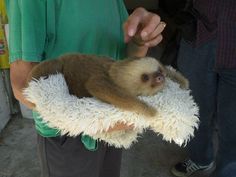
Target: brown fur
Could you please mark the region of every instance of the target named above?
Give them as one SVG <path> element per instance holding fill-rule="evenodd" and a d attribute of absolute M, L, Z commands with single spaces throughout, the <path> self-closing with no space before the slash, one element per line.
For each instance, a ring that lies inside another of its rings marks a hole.
<path fill-rule="evenodd" d="M 115 61 L 105 57 L 100 57 L 92 55 L 70 54 L 61 57 L 55 60 L 47 61 L 41 63 L 35 67 L 33 69 L 28 79 L 29 82 L 33 78 L 37 79 L 42 76 L 47 76 L 51 74 L 62 73 L 64 76 L 68 86 L 70 93 L 79 97 L 89 97 L 93 96 L 101 100 L 109 103 L 121 108 L 143 114 L 147 116 L 153 116 L 156 114 L 156 110 L 152 107 L 141 101 L 136 97 L 139 95 L 153 95 L 163 88 L 164 82 L 164 77 L 169 71 L 156 60 L 148 58 L 136 59 L 130 59 L 119 61 Z M 181 74 L 176 80 L 182 82 L 184 79 Z M 157 83 L 156 79 L 158 77 L 162 80 Z M 176 75 L 171 73 L 171 78 Z M 144 73 L 147 76 L 143 76 Z"/>

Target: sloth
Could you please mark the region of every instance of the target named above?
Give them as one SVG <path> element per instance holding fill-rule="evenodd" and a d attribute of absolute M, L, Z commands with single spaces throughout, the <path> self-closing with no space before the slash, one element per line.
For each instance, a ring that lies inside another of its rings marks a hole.
<path fill-rule="evenodd" d="M 157 59 L 149 57 L 139 58 L 130 58 L 118 61 L 113 60 L 108 57 L 80 54 L 67 54 L 56 59 L 42 62 L 34 67 L 30 73 L 28 79 L 28 83 L 33 79 L 38 79 L 41 77 L 47 77 L 53 74 L 62 73 L 69 89 L 69 93 L 78 97 L 78 98 L 87 97 L 94 97 L 104 102 L 106 102 L 124 110 L 131 111 L 144 115 L 146 117 L 152 117 L 157 114 L 157 110 L 141 100 L 136 96 L 151 96 L 162 90 L 164 86 L 167 75 L 173 80 L 179 83 L 182 88 L 188 88 L 188 81 L 181 74 L 162 65 Z"/>

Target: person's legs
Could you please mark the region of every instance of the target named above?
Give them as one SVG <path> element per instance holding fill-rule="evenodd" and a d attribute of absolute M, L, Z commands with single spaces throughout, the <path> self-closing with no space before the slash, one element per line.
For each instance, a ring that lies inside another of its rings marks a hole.
<path fill-rule="evenodd" d="M 236 177 L 236 69 L 227 70 L 218 70 L 219 77 L 218 94 L 217 101 L 218 99 L 217 110 L 217 114 L 219 133 L 219 147 L 217 160 L 217 164 L 216 177 Z"/>
<path fill-rule="evenodd" d="M 191 92 L 195 100 L 199 107 L 200 118 L 200 122 L 199 129 L 195 131 L 195 137 L 191 140 L 187 146 L 187 149 L 189 153 L 189 158 L 193 161 L 189 161 L 184 164 L 181 163 L 173 168 L 172 172 L 177 176 L 189 176 L 193 172 L 198 170 L 199 166 L 207 166 L 213 162 L 213 149 L 212 138 L 214 125 L 213 123 L 216 107 L 217 78 L 217 74 L 214 70 L 214 65 L 215 59 L 216 45 L 214 39 L 206 44 L 195 48 L 186 42 L 182 40 L 177 62 L 178 68 L 181 73 L 189 80 Z M 177 174 L 178 168 L 182 171 L 180 174 Z M 189 172 L 184 171 L 186 170 L 188 171 L 189 166 Z"/>
<path fill-rule="evenodd" d="M 217 75 L 214 70 L 215 52 L 215 41 L 210 41 L 210 42 L 200 47 L 196 48 L 192 48 L 189 44 L 185 43 L 181 44 L 183 45 L 182 52 L 180 51 L 178 62 L 178 66 L 180 71 L 189 79 L 190 87 L 193 96 L 195 100 L 199 107 L 200 119 L 200 123 L 199 130 L 195 131 L 195 135 L 193 139 L 188 143 L 187 147 L 191 159 L 195 162 L 201 165 L 207 165 L 213 161 L 213 148 L 212 143 L 213 121 L 215 113 L 216 107 Z"/>
<path fill-rule="evenodd" d="M 49 138 L 45 138 L 39 135 L 38 136 L 38 142 L 40 161 L 41 161 L 42 177 L 99 177 L 102 170 L 104 166 L 103 165 L 106 155 L 108 147 L 104 142 L 98 142 L 98 149 L 94 151 L 90 151 L 86 149 L 81 141 L 81 137 L 79 136 L 74 138 L 65 136 Z M 115 154 L 116 152 L 114 150 L 114 157 L 110 163 L 114 163 L 115 160 L 120 161 L 121 153 Z M 116 171 L 118 173 L 118 163 L 113 166 L 110 166 L 110 170 Z M 118 174 L 117 177 L 120 175 Z"/>
<path fill-rule="evenodd" d="M 107 147 L 107 148 L 104 159 L 102 168 L 101 169 L 100 176 L 98 177 L 119 177 L 120 175 L 121 162 L 122 156 L 122 149 L 120 149 L 112 147 Z"/>

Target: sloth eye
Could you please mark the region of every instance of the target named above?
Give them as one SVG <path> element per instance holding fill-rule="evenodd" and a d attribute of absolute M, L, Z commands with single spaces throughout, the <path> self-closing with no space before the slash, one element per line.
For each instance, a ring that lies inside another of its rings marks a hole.
<path fill-rule="evenodd" d="M 160 70 L 158 71 L 153 74 L 154 79 L 155 78 L 159 76 L 163 74 L 162 73 Z"/>
<path fill-rule="evenodd" d="M 149 80 L 149 76 L 146 74 L 142 74 L 141 79 L 143 82 L 147 82 Z"/>

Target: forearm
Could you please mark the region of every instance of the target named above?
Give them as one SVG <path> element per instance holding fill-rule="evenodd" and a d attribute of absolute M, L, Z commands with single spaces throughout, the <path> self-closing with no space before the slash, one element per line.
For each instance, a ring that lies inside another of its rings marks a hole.
<path fill-rule="evenodd" d="M 148 51 L 148 47 L 144 45 L 139 45 L 135 43 L 132 41 L 128 43 L 127 50 L 127 56 L 130 57 L 145 57 Z"/>
<path fill-rule="evenodd" d="M 21 60 L 20 60 L 13 62 L 10 66 L 10 74 L 11 84 L 15 98 L 20 102 L 29 108 L 32 109 L 34 108 L 34 104 L 30 102 L 24 97 L 23 92 L 23 90 L 26 86 L 27 88 L 27 81 L 28 75 L 32 69 L 37 63 L 25 62 Z"/>
<path fill-rule="evenodd" d="M 32 109 L 36 106 L 35 105 L 27 100 L 26 98 L 25 100 L 24 94 L 23 96 L 22 91 L 24 87 L 23 87 L 20 89 L 13 88 L 14 95 L 16 99 L 27 107 L 27 108 Z"/>

